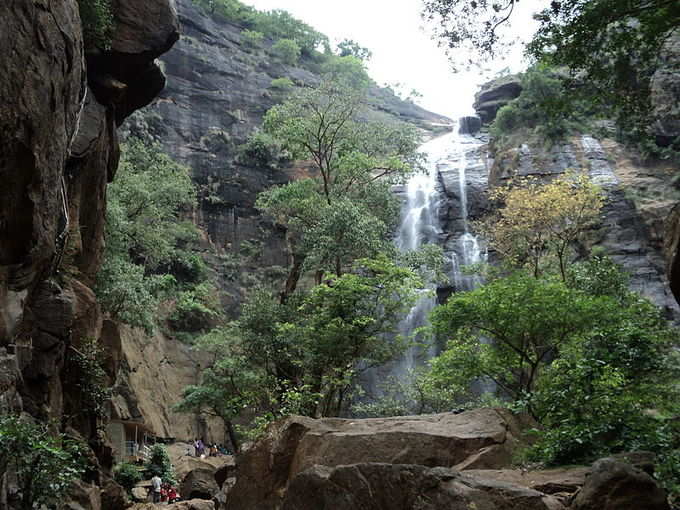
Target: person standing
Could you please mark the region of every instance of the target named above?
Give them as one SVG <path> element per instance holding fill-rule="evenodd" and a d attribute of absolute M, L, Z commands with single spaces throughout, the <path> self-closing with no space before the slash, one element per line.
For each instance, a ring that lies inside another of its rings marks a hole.
<path fill-rule="evenodd" d="M 158 475 L 154 475 L 154 476 L 151 480 L 153 496 L 153 503 L 161 503 L 161 486 L 162 482 L 160 477 Z"/>

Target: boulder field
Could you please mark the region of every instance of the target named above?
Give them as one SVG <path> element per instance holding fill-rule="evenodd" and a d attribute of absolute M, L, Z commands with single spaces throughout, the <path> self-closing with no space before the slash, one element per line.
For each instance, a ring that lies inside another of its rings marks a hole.
<path fill-rule="evenodd" d="M 649 453 L 615 457 L 598 460 L 593 466 L 531 471 L 512 467 L 512 454 L 521 443 L 522 430 L 531 425 L 531 420 L 502 409 L 485 408 L 459 413 L 372 419 L 315 419 L 293 416 L 274 423 L 263 438 L 237 459 L 235 478 L 222 486 L 220 499 L 215 498 L 216 508 L 247 510 L 345 510 L 353 509 L 427 510 L 558 510 L 562 509 L 595 510 L 669 510 L 665 494 L 648 472 L 651 465 Z"/>

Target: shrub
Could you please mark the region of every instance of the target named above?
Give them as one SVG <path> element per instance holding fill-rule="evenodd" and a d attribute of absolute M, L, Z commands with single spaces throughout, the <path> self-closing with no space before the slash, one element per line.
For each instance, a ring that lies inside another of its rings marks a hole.
<path fill-rule="evenodd" d="M 291 90 L 294 86 L 294 82 L 290 78 L 286 77 L 283 77 L 272 80 L 270 84 L 270 88 L 281 91 L 287 91 Z"/>
<path fill-rule="evenodd" d="M 262 132 L 255 132 L 248 140 L 245 144 L 241 145 L 239 149 L 242 161 L 246 164 L 259 167 L 271 167 L 276 165 L 282 157 L 282 149 L 280 143 L 270 135 Z"/>
<path fill-rule="evenodd" d="M 211 285 L 207 283 L 203 283 L 198 285 L 192 289 L 180 293 L 175 309 L 170 318 L 170 322 L 175 330 L 189 332 L 197 332 L 206 330 L 214 326 L 216 321 L 219 317 L 220 304 L 216 296 L 217 290 Z"/>
<path fill-rule="evenodd" d="M 165 482 L 172 484 L 176 483 L 173 469 L 166 447 L 161 444 L 156 444 L 151 447 L 150 455 L 144 466 L 144 477 L 147 479 L 157 475 Z"/>
<path fill-rule="evenodd" d="M 106 405 L 111 394 L 111 390 L 107 385 L 107 375 L 101 363 L 104 358 L 104 350 L 95 338 L 87 338 L 79 345 L 78 349 L 72 348 L 69 352 L 69 358 L 73 364 L 72 369 L 67 371 L 67 377 L 74 377 L 73 385 L 79 389 L 81 397 L 81 411 L 99 417 L 105 417 Z"/>
<path fill-rule="evenodd" d="M 137 483 L 142 480 L 142 475 L 137 467 L 133 464 L 124 462 L 125 463 L 118 464 L 114 470 L 114 480 L 118 483 L 130 493 Z"/>
<path fill-rule="evenodd" d="M 109 0 L 80 0 L 78 1 L 84 40 L 86 47 L 96 47 L 107 50 L 110 49 L 112 33 L 114 26 L 114 18 Z"/>
<path fill-rule="evenodd" d="M 26 510 L 40 508 L 44 505 L 52 509 L 67 493 L 71 485 L 86 469 L 82 445 L 62 434 L 51 434 L 46 425 L 29 423 L 15 416 L 0 416 L 0 473 L 10 470 L 16 474 L 16 482 L 19 488 L 18 497 L 21 503 L 20 508 Z"/>
<path fill-rule="evenodd" d="M 261 47 L 264 40 L 264 34 L 260 32 L 253 30 L 246 29 L 242 31 L 241 35 L 243 43 L 247 48 L 257 48 Z"/>
<path fill-rule="evenodd" d="M 520 129 L 533 129 L 537 135 L 553 142 L 560 140 L 573 128 L 578 116 L 576 112 L 570 109 L 565 97 L 567 93 L 564 80 L 557 72 L 546 66 L 535 66 L 527 71 L 522 77 L 522 90 L 519 97 L 500 109 L 491 127 L 491 133 L 497 138 L 507 136 Z"/>
<path fill-rule="evenodd" d="M 299 45 L 295 40 L 289 39 L 281 39 L 272 46 L 273 53 L 284 63 L 288 65 L 295 65 L 298 61 L 301 55 L 301 49 Z"/>

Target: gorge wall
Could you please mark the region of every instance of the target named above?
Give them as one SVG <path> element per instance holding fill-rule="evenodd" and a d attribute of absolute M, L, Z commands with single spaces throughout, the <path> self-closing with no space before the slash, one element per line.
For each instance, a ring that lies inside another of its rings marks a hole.
<path fill-rule="evenodd" d="M 663 309 L 667 317 L 677 321 L 680 317 L 680 310 L 677 304 L 677 275 L 673 269 L 677 259 L 678 222 L 675 205 L 680 199 L 680 192 L 676 184 L 677 167 L 672 161 L 644 158 L 634 150 L 615 142 L 612 127 L 604 122 L 597 139 L 588 134 L 572 136 L 558 143 L 548 144 L 543 138 L 530 134 L 508 143 L 491 141 L 487 162 L 489 186 L 497 186 L 516 176 L 549 179 L 570 170 L 584 169 L 607 193 L 600 227 L 589 233 L 587 242 L 579 248 L 584 256 L 593 246 L 600 246 L 631 275 L 631 287 L 646 296 Z M 676 38 L 671 38 L 653 81 L 657 90 L 652 96 L 654 115 L 658 120 L 653 127 L 658 138 L 673 137 L 680 133 L 677 129 L 678 115 L 672 106 L 680 100 L 680 92 L 675 71 L 680 61 Z M 522 89 L 519 76 L 513 75 L 491 81 L 482 86 L 476 97 L 475 107 L 480 118 L 487 124 L 491 122 L 500 108 L 519 96 Z M 664 82 L 663 94 L 659 89 L 659 82 Z"/>
<path fill-rule="evenodd" d="M 85 47 L 77 0 L 46 2 L 22 0 L 1 3 L 0 11 L 3 27 L 0 37 L 5 56 L 0 61 L 0 180 L 0 287 L 0 413 L 23 412 L 41 421 L 54 420 L 59 427 L 87 440 L 105 469 L 110 467 L 110 454 L 98 420 L 86 411 L 72 355 L 88 339 L 99 338 L 104 318 L 91 288 L 102 257 L 106 187 L 115 175 L 119 154 L 117 126 L 136 109 L 146 105 L 164 87 L 165 77 L 153 59 L 168 50 L 179 37 L 179 24 L 173 4 L 168 0 L 131 1 L 119 0 L 112 2 L 116 27 L 107 52 Z M 4 483 L 0 483 L 0 501 L 4 501 Z"/>
<path fill-rule="evenodd" d="M 201 233 L 200 245 L 195 247 L 210 267 L 212 281 L 221 292 L 222 303 L 228 316 L 234 316 L 246 291 L 261 283 L 272 283 L 284 273 L 289 261 L 285 232 L 260 215 L 254 206 L 258 192 L 305 174 L 310 170 L 303 164 L 295 166 L 284 160 L 264 164 L 241 157 L 239 148 L 260 126 L 267 110 L 285 98 L 285 93 L 271 86 L 273 79 L 289 78 L 297 86 L 312 85 L 320 83 L 319 65 L 303 56 L 298 66 L 285 65 L 271 53 L 272 41 L 265 40 L 261 48 L 255 50 L 244 42 L 241 27 L 209 13 L 190 0 L 177 0 L 177 10 L 182 29 L 180 40 L 158 61 L 167 77 L 167 86 L 148 107 L 133 114 L 121 128 L 123 136 L 136 136 L 156 142 L 175 160 L 189 167 L 198 195 L 199 205 L 192 218 Z M 116 418 L 142 420 L 161 436 L 188 439 L 199 436 L 219 442 L 226 441 L 219 420 L 178 414 L 172 410 L 185 385 L 197 383 L 208 360 L 172 335 L 170 331 L 158 332 L 150 340 L 143 331 L 123 327 L 113 335 L 113 342 L 121 344 L 122 354 L 115 389 L 113 412 Z M 427 111 L 410 102 L 401 100 L 389 90 L 372 85 L 369 92 L 370 115 L 405 121 L 422 128 L 427 136 L 450 129 L 451 119 Z"/>
<path fill-rule="evenodd" d="M 265 40 L 260 48 L 249 47 L 242 36 L 243 28 L 209 13 L 190 0 L 177 0 L 177 6 L 183 34 L 173 49 L 161 58 L 161 64 L 168 77 L 168 85 L 154 103 L 131 118 L 127 124 L 128 132 L 157 140 L 169 155 L 190 168 L 199 196 L 199 207 L 194 220 L 204 234 L 204 252 L 212 262 L 228 310 L 234 312 L 243 294 L 244 287 L 249 287 L 263 276 L 262 268 L 288 265 L 285 234 L 261 216 L 254 206 L 257 194 L 270 186 L 283 183 L 309 170 L 280 161 L 264 165 L 239 156 L 239 148 L 260 126 L 266 110 L 285 99 L 286 92 L 271 86 L 274 79 L 287 78 L 298 87 L 318 84 L 320 80 L 320 65 L 305 55 L 295 67 L 283 63 L 270 51 L 273 41 Z M 431 133 L 443 130 L 453 121 L 398 98 L 390 90 L 373 85 L 368 93 L 371 114 L 409 122 Z M 243 240 L 255 245 L 257 253 L 247 261 L 240 257 Z M 237 261 L 237 270 L 229 263 Z"/>

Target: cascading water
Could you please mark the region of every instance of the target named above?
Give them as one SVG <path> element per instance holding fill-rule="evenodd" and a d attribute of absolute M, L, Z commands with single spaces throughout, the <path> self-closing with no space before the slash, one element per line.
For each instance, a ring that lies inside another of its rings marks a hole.
<path fill-rule="evenodd" d="M 468 275 L 463 272 L 463 267 L 485 261 L 486 255 L 477 238 L 470 231 L 469 224 L 467 168 L 475 164 L 467 154 L 475 154 L 481 143 L 470 136 L 454 132 L 427 142 L 419 149 L 427 155 L 426 173 L 413 175 L 403 189 L 404 203 L 402 210 L 402 220 L 395 239 L 395 245 L 401 251 L 413 251 L 428 243 L 442 244 L 450 262 L 448 274 L 454 291 L 471 290 L 481 283 L 477 275 Z M 405 382 L 410 372 L 437 354 L 436 346 L 422 347 L 417 345 L 411 348 L 399 359 L 385 366 L 370 370 L 365 377 L 364 386 L 370 395 L 377 396 L 383 393 L 377 382 L 385 382 L 392 378 Z M 427 325 L 429 313 L 437 303 L 434 283 L 430 283 L 426 288 L 421 290 L 421 296 L 399 325 L 399 333 L 406 338 L 412 337 L 418 328 Z M 456 195 L 460 205 L 456 215 L 458 219 L 448 233 L 443 231 L 440 210 L 450 194 Z M 458 189 L 452 193 L 447 189 L 445 193 L 442 175 L 457 172 Z"/>

